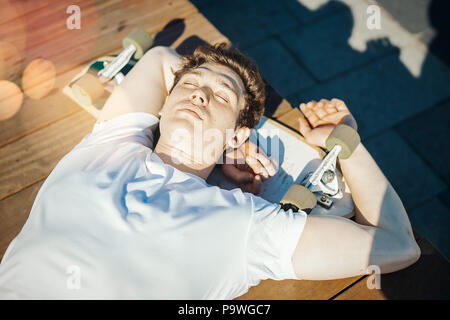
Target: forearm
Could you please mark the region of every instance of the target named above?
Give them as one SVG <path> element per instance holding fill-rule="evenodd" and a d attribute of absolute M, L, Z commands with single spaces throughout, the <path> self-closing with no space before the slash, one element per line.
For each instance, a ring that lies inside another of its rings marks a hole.
<path fill-rule="evenodd" d="M 406 237 L 414 240 L 411 225 L 405 209 L 399 197 L 370 154 L 361 142 L 353 153 L 351 157 L 345 160 L 339 160 L 342 172 L 351 191 L 355 206 L 355 218 L 357 223 L 378 227 L 391 232 L 397 235 Z"/>

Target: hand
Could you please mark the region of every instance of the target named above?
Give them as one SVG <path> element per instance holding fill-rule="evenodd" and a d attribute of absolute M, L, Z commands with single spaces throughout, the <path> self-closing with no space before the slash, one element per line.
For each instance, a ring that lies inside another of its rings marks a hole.
<path fill-rule="evenodd" d="M 224 153 L 224 159 L 222 167 L 222 171 L 226 178 L 246 192 L 250 192 L 256 195 L 260 193 L 261 191 L 262 182 L 274 175 L 277 171 L 277 164 L 270 160 L 264 152 L 254 144 L 248 140 L 237 149 L 231 149 Z"/>
<path fill-rule="evenodd" d="M 300 104 L 300 108 L 305 116 L 298 119 L 299 123 L 299 130 L 309 144 L 325 148 L 325 141 L 333 130 L 338 124 L 346 124 L 357 130 L 357 125 L 356 121 L 348 109 L 346 105 L 342 100 L 334 98 L 331 101 L 323 99 L 318 102 L 312 101 L 306 104 Z"/>

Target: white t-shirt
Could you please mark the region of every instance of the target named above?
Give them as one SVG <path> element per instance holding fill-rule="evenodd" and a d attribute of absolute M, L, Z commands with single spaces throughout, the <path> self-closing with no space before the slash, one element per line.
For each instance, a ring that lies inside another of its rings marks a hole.
<path fill-rule="evenodd" d="M 240 296 L 263 279 L 296 279 L 291 259 L 306 221 L 306 214 L 302 212 L 283 211 L 278 204 L 273 204 L 261 198 L 237 189 L 229 191 L 208 184 L 202 178 L 179 170 L 164 163 L 153 151 L 153 134 L 158 124 L 158 118 L 148 113 L 129 113 L 95 125 L 93 131 L 59 162 L 40 189 L 26 223 L 16 238 L 11 242 L 0 265 L 0 299 L 230 299 Z"/>

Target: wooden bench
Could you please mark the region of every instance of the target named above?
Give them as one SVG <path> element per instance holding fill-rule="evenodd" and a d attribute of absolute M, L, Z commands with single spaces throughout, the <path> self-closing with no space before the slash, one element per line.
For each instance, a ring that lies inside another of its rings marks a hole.
<path fill-rule="evenodd" d="M 170 46 L 182 54 L 190 52 L 198 45 L 204 42 L 213 43 L 228 40 L 187 0 L 173 0 L 167 1 L 109 0 L 98 3 L 90 0 L 76 1 L 81 10 L 81 29 L 67 29 L 66 22 L 68 16 L 66 9 L 73 1 L 58 1 L 40 0 L 26 1 L 8 1 L 0 13 L 0 39 L 14 45 L 20 51 L 22 62 L 21 72 L 29 62 L 38 57 L 50 60 L 55 66 L 57 73 L 55 88 L 44 98 L 36 100 L 26 97 L 20 111 L 13 117 L 0 123 L 0 259 L 13 238 L 19 233 L 27 218 L 35 198 L 43 182 L 61 158 L 73 148 L 93 127 L 95 119 L 63 94 L 61 90 L 83 67 L 86 63 L 97 57 L 111 53 L 117 53 L 121 47 L 121 39 L 137 26 L 156 35 L 156 44 Z M 381 289 L 368 290 L 367 275 L 331 281 L 263 281 L 239 299 L 386 299 L 409 298 L 449 298 L 449 264 L 431 245 L 426 239 L 417 238 L 422 250 L 422 256 L 418 263 L 402 271 L 381 277 Z M 267 114 L 297 130 L 295 116 L 298 111 L 268 86 Z M 20 84 L 20 74 L 16 80 Z"/>

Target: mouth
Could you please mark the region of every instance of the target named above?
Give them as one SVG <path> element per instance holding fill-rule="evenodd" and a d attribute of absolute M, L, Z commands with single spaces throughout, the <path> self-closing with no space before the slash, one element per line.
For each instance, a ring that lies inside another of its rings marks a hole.
<path fill-rule="evenodd" d="M 200 109 L 198 107 L 188 106 L 184 106 L 178 111 L 183 111 L 189 114 L 190 114 L 199 120 L 203 120 L 204 116 Z"/>

